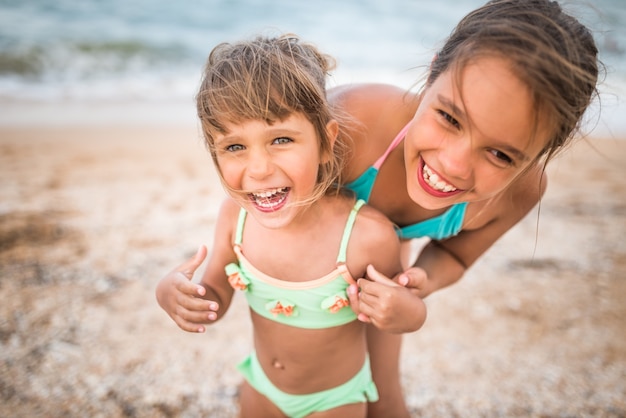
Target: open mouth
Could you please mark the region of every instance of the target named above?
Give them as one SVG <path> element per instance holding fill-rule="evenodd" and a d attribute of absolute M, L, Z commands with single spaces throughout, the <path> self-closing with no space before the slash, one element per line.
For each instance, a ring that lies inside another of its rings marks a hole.
<path fill-rule="evenodd" d="M 282 207 L 286 201 L 290 188 L 288 187 L 269 189 L 261 192 L 249 193 L 248 195 L 253 204 L 261 211 L 275 211 Z"/>
<path fill-rule="evenodd" d="M 464 191 L 447 182 L 443 179 L 421 160 L 421 166 L 417 177 L 419 185 L 420 184 L 424 191 L 435 197 L 444 198 L 450 197 Z"/>
<path fill-rule="evenodd" d="M 458 189 L 452 185 L 444 181 L 435 173 L 424 163 L 422 170 L 422 176 L 425 182 L 432 188 L 438 191 L 447 193 L 456 191 Z"/>

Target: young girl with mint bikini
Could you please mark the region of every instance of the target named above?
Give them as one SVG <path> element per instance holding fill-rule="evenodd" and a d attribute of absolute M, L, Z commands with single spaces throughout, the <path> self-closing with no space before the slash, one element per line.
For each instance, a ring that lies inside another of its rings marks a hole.
<path fill-rule="evenodd" d="M 385 214 L 398 228 L 400 235 L 406 242 L 415 237 L 431 237 L 415 260 L 405 257 L 405 273 L 395 279 L 405 287 L 390 286 L 389 274 L 368 269 L 367 280 L 362 279 L 348 288 L 351 305 L 361 320 L 377 326 L 368 328 L 368 348 L 374 380 L 377 384 L 380 400 L 367 408 L 370 417 L 408 417 L 400 383 L 399 364 L 401 335 L 380 331 L 406 332 L 420 328 L 422 319 L 405 313 L 420 299 L 459 280 L 467 269 L 500 237 L 520 220 L 537 204 L 547 187 L 545 165 L 555 154 L 569 145 L 577 132 L 584 112 L 595 95 L 598 72 L 597 49 L 590 31 L 573 17 L 564 12 L 557 2 L 545 0 L 494 0 L 468 14 L 457 26 L 433 60 L 423 88 L 416 94 L 388 85 L 351 85 L 337 88 L 330 92 L 331 103 L 351 116 L 352 120 L 340 125 L 340 137 L 349 139 L 352 149 L 343 171 L 343 180 L 371 205 Z M 206 321 L 207 307 L 190 304 L 196 287 L 180 281 L 170 292 L 181 292 L 189 297 L 174 308 L 166 309 L 181 328 L 197 332 Z M 405 292 L 409 289 L 418 297 L 408 298 Z M 418 346 L 411 355 L 420 355 Z"/>
<path fill-rule="evenodd" d="M 248 302 L 254 331 L 254 351 L 238 367 L 246 379 L 240 390 L 241 417 L 291 417 L 366 417 L 367 403 L 378 400 L 376 387 L 372 380 L 366 342 L 366 324 L 359 321 L 348 303 L 347 287 L 365 274 L 369 263 L 390 277 L 401 271 L 400 244 L 392 225 L 386 217 L 336 187 L 341 169 L 343 143 L 337 139 L 338 125 L 326 101 L 325 79 L 333 61 L 291 34 L 274 38 L 261 37 L 245 42 L 220 44 L 210 54 L 197 98 L 197 108 L 206 142 L 229 197 L 221 207 L 210 257 L 191 304 L 209 309 L 202 319 L 193 322 L 212 323 L 224 317 L 235 291 L 243 292 Z M 178 282 L 186 283 L 207 253 L 203 247 L 192 264 L 183 266 L 163 280 L 157 290 L 158 300 L 166 311 L 175 313 L 178 294 L 167 289 Z M 416 304 L 412 314 L 425 318 L 424 304 Z"/>

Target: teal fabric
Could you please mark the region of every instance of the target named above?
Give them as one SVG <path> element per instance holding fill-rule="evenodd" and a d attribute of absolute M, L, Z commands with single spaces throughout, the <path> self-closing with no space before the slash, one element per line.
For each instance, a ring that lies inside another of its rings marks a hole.
<path fill-rule="evenodd" d="M 402 227 L 397 227 L 396 232 L 401 239 L 407 239 L 427 237 L 437 240 L 448 238 L 458 234 L 462 228 L 467 202 L 463 202 L 454 205 L 446 212 L 436 217 L 414 224 Z M 379 170 L 371 165 L 363 174 L 353 181 L 344 186 L 351 190 L 356 194 L 356 198 L 368 202 Z"/>

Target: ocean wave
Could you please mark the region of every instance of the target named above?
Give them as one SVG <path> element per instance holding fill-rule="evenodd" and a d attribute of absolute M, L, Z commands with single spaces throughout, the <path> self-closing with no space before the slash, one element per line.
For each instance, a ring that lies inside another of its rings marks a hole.
<path fill-rule="evenodd" d="M 54 43 L 49 45 L 22 45 L 0 49 L 0 77 L 15 77 L 30 80 L 50 81 L 66 79 L 91 79 L 118 74 L 147 71 L 153 71 L 172 67 L 175 62 L 177 67 L 184 66 L 186 61 L 191 65 L 196 65 L 197 61 L 184 45 L 180 44 L 162 45 L 151 45 L 141 41 L 129 40 L 108 40 L 104 41 Z"/>
<path fill-rule="evenodd" d="M 436 3 L 405 0 L 387 3 L 370 0 L 348 0 L 340 3 L 324 0 L 314 6 L 287 0 L 264 2 L 257 0 L 200 0 L 182 5 L 162 0 L 141 3 L 118 0 L 54 1 L 33 0 L 18 2 L 0 2 L 0 99 L 32 100 L 83 99 L 187 98 L 193 96 L 203 65 L 210 50 L 217 43 L 236 39 L 274 28 L 278 31 L 293 31 L 337 58 L 339 64 L 335 76 L 335 84 L 355 81 L 390 82 L 407 88 L 419 79 L 437 47 L 461 16 L 485 1 L 481 0 L 450 0 Z M 593 8 L 579 8 L 576 12 L 589 11 L 588 19 L 596 29 L 602 57 L 609 68 L 608 87 L 618 86 L 621 93 L 626 75 L 626 33 L 623 29 L 626 20 L 622 0 L 598 0 Z M 351 16 L 347 24 L 344 16 Z"/>

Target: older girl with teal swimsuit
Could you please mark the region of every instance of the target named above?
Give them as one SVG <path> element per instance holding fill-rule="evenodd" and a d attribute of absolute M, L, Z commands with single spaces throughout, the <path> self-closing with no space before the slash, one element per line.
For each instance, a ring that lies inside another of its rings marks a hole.
<path fill-rule="evenodd" d="M 194 297 L 186 306 L 190 310 L 207 308 L 206 316 L 193 322 L 212 323 L 222 318 L 228 309 L 235 291 L 243 291 L 248 302 L 254 331 L 254 351 L 238 367 L 246 379 L 240 391 L 241 416 L 246 417 L 366 417 L 367 403 L 378 400 L 376 387 L 372 380 L 366 343 L 366 325 L 359 321 L 348 303 L 347 287 L 365 274 L 370 263 L 391 277 L 400 271 L 400 243 L 391 224 L 386 217 L 352 196 L 343 194 L 336 186 L 341 169 L 341 141 L 337 140 L 338 126 L 326 101 L 325 78 L 332 62 L 312 46 L 287 35 L 218 46 L 211 52 L 197 99 L 197 107 L 207 145 L 229 196 L 221 207 L 210 258 Z M 157 293 L 160 304 L 176 318 L 178 299 L 186 294 L 170 291 L 181 282 L 186 283 L 207 253 L 203 247 L 192 264 L 184 265 L 161 281 Z M 425 319 L 425 306 L 417 304 L 412 314 Z"/>
<path fill-rule="evenodd" d="M 400 236 L 407 242 L 413 238 L 426 236 L 432 238 L 416 258 L 405 257 L 406 272 L 398 280 L 422 298 L 459 280 L 467 269 L 500 237 L 521 219 L 537 204 L 547 187 L 545 164 L 558 152 L 568 146 L 580 125 L 583 114 L 595 95 L 598 73 L 597 48 L 589 30 L 561 8 L 557 2 L 545 0 L 495 0 L 468 14 L 457 26 L 432 61 L 423 89 L 417 95 L 386 85 L 346 86 L 331 92 L 331 101 L 348 111 L 357 120 L 342 130 L 353 142 L 353 152 L 343 176 L 360 197 L 387 215 L 399 228 Z M 401 338 L 370 328 L 368 341 L 374 376 L 380 390 L 380 401 L 371 405 L 370 416 L 409 416 L 403 404 L 397 369 Z M 410 331 L 420 325 L 393 308 L 397 289 L 383 285 L 384 275 L 372 274 L 368 280 L 361 280 L 352 290 L 352 304 L 361 311 L 360 318 L 384 329 Z M 381 309 L 381 299 L 389 301 L 387 309 Z M 411 347 L 411 355 L 419 355 L 419 347 Z"/>
<path fill-rule="evenodd" d="M 459 280 L 467 269 L 500 237 L 520 220 L 537 204 L 547 187 L 545 164 L 558 152 L 569 145 L 596 90 L 598 73 L 597 50 L 590 31 L 555 2 L 546 0 L 494 0 L 468 14 L 457 26 L 432 61 L 423 89 L 417 94 L 386 85 L 354 85 L 337 88 L 330 92 L 331 103 L 351 115 L 352 121 L 341 125 L 340 136 L 351 141 L 352 151 L 343 171 L 343 179 L 358 195 L 393 221 L 405 241 L 424 236 L 432 238 L 416 258 L 405 257 L 405 272 L 396 279 L 403 287 L 391 286 L 388 274 L 369 268 L 367 279 L 349 287 L 350 302 L 362 321 L 377 325 L 368 329 L 368 347 L 374 380 L 377 384 L 380 400 L 369 405 L 368 415 L 372 417 L 409 417 L 400 383 L 399 364 L 401 336 L 380 331 L 406 332 L 420 328 L 420 318 L 406 313 L 420 299 Z M 206 321 L 208 309 L 190 303 L 197 288 L 181 281 L 175 291 L 188 295 L 170 314 L 181 328 L 197 332 Z M 419 347 L 411 347 L 410 355 L 419 355 Z M 405 291 L 409 290 L 418 297 L 408 298 Z"/>

